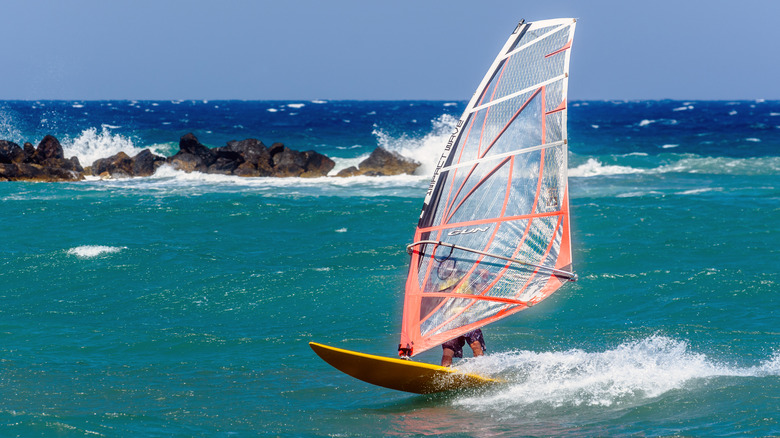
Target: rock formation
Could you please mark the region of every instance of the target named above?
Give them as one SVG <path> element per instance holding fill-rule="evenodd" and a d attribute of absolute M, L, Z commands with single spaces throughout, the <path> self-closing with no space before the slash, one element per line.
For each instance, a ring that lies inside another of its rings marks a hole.
<path fill-rule="evenodd" d="M 413 174 L 416 169 L 420 166 L 419 162 L 405 157 L 395 152 L 390 152 L 378 146 L 370 155 L 369 157 L 360 163 L 357 168 L 353 166 L 340 171 L 337 176 L 345 177 L 362 175 L 371 176 L 387 176 L 403 174 Z"/>
<path fill-rule="evenodd" d="M 12 142 L 0 139 L 0 180 L 57 181 L 77 181 L 84 178 L 83 169 L 76 157 L 65 159 L 62 147 L 57 139 L 48 134 L 39 144 L 37 148 L 33 147 L 31 143 L 25 143 L 23 148 Z"/>
<path fill-rule="evenodd" d="M 223 147 L 209 148 L 200 143 L 193 133 L 189 133 L 181 137 L 179 144 L 179 152 L 170 157 L 157 156 L 147 148 L 132 158 L 122 151 L 110 157 L 99 159 L 86 169 L 82 168 L 76 157 L 65 159 L 62 147 L 55 137 L 47 134 L 36 149 L 28 142 L 22 147 L 10 141 L 0 140 L 0 180 L 59 181 L 75 181 L 83 179 L 86 174 L 104 178 L 122 178 L 152 175 L 162 164 L 168 164 L 176 169 L 188 172 L 198 172 L 253 177 L 302 177 L 306 178 L 327 176 L 336 163 L 328 157 L 312 150 L 302 152 L 290 149 L 281 143 L 275 143 L 268 147 L 260 141 L 252 138 L 239 141 L 230 141 Z M 337 176 L 369 175 L 380 176 L 413 173 L 420 163 L 378 147 L 367 159 L 360 163 L 359 168 L 352 167 L 341 171 Z"/>

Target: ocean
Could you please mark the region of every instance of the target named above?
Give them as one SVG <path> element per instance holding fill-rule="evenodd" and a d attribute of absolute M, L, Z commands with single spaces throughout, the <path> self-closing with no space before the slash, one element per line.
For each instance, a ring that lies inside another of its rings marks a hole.
<path fill-rule="evenodd" d="M 493 437 L 538 436 L 780 436 L 780 250 L 780 101 L 575 101 L 569 106 L 569 165 L 574 269 L 580 277 L 537 306 L 484 328 L 488 355 L 455 363 L 460 368 L 506 379 L 506 384 L 482 390 L 420 396 L 374 387 L 340 373 L 314 355 L 307 342 L 314 341 L 373 354 L 396 356 L 409 244 L 434 165 L 466 101 L 0 101 L 0 139 L 37 144 L 48 133 L 60 139 L 67 157 L 77 156 L 83 166 L 123 150 L 132 156 L 146 148 L 164 156 L 176 153 L 180 136 L 192 132 L 210 148 L 248 137 L 322 153 L 336 160 L 334 172 L 359 162 L 379 145 L 422 162 L 417 175 L 339 178 L 247 178 L 179 172 L 163 166 L 153 177 L 61 183 L 0 182 L 0 436 L 45 437 L 107 436 L 194 437 L 433 435 Z M 439 363 L 439 348 L 417 355 L 419 361 Z"/>

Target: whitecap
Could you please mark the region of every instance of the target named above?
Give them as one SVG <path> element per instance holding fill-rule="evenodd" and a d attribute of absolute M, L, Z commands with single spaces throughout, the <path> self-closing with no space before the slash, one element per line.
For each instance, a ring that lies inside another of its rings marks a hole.
<path fill-rule="evenodd" d="M 279 111 L 278 109 L 274 108 L 270 108 L 266 110 L 269 112 L 273 112 L 271 113 Z"/>
<path fill-rule="evenodd" d="M 405 196 L 418 197 L 428 177 L 416 175 L 400 175 L 379 177 L 375 176 L 333 177 L 326 176 L 313 178 L 243 177 L 233 175 L 211 174 L 196 172 L 187 173 L 166 164 L 159 167 L 151 177 L 110 180 L 94 182 L 102 187 L 115 187 L 119 189 L 137 191 L 189 193 L 195 194 L 217 192 L 226 193 L 251 191 L 272 196 L 318 196 L 323 194 L 348 197 L 357 196 Z M 338 166 L 339 160 L 335 159 Z"/>
<path fill-rule="evenodd" d="M 340 233 L 345 233 L 349 230 L 346 228 L 341 228 L 336 230 L 335 231 L 335 232 Z"/>
<path fill-rule="evenodd" d="M 594 129 L 599 129 L 599 125 L 593 124 L 590 126 Z"/>
<path fill-rule="evenodd" d="M 413 138 L 406 134 L 398 136 L 392 136 L 377 126 L 372 133 L 376 138 L 378 146 L 390 151 L 395 151 L 406 157 L 414 159 L 421 164 L 414 174 L 432 176 L 442 152 L 442 145 L 445 144 L 457 125 L 458 119 L 450 114 L 444 114 L 431 121 L 432 130 L 421 138 Z"/>
<path fill-rule="evenodd" d="M 714 191 L 722 191 L 722 189 L 720 188 L 714 188 L 708 187 L 706 188 L 692 189 L 679 192 L 675 193 L 678 195 L 695 195 L 709 192 Z"/>
<path fill-rule="evenodd" d="M 63 151 L 66 157 L 77 156 L 80 163 L 84 166 L 92 165 L 95 160 L 112 156 L 120 152 L 124 152 L 130 156 L 134 156 L 141 152 L 144 148 L 139 148 L 134 145 L 131 139 L 122 136 L 118 134 L 112 134 L 108 127 L 104 125 L 99 133 L 96 128 L 89 128 L 83 131 L 76 139 L 64 138 L 62 142 Z"/>
<path fill-rule="evenodd" d="M 612 165 L 605 165 L 596 159 L 592 158 L 589 158 L 586 163 L 569 170 L 568 174 L 572 177 L 588 177 L 612 175 L 642 173 L 646 171 L 626 166 Z"/>
<path fill-rule="evenodd" d="M 537 352 L 521 350 L 494 354 L 466 360 L 458 364 L 458 370 L 503 378 L 509 383 L 496 390 L 458 397 L 453 403 L 467 408 L 469 412 L 486 411 L 499 416 L 531 415 L 551 409 L 579 406 L 615 406 L 658 397 L 671 391 L 682 390 L 693 381 L 723 377 L 749 378 L 775 376 L 780 372 L 780 355 L 776 352 L 768 359 L 756 366 L 744 367 L 724 364 L 703 354 L 692 351 L 687 341 L 656 335 L 643 339 L 626 341 L 612 349 L 594 352 L 577 349 L 562 351 Z"/>
<path fill-rule="evenodd" d="M 674 148 L 679 147 L 679 144 L 665 144 L 661 146 L 661 148 L 666 149 Z"/>
<path fill-rule="evenodd" d="M 444 103 L 443 106 L 446 107 L 456 106 L 458 104 L 454 102 L 446 102 L 448 103 Z"/>
<path fill-rule="evenodd" d="M 318 104 L 325 104 L 329 102 L 325 100 L 321 100 L 317 99 L 319 100 L 312 100 L 311 103 Z"/>
<path fill-rule="evenodd" d="M 690 105 L 685 106 L 679 107 L 673 109 L 672 111 L 676 111 L 675 112 L 679 111 L 683 111 L 690 110 L 694 109 L 694 106 Z"/>
<path fill-rule="evenodd" d="M 745 141 L 752 142 L 761 142 L 761 139 L 757 138 L 746 138 Z"/>
<path fill-rule="evenodd" d="M 735 110 L 730 110 L 728 114 L 731 116 L 737 115 L 739 113 Z"/>
<path fill-rule="evenodd" d="M 656 122 L 656 120 L 652 120 L 644 119 L 639 123 L 640 128 L 651 124 Z"/>
<path fill-rule="evenodd" d="M 287 108 L 288 107 L 296 109 L 299 109 L 305 106 L 305 104 L 301 103 L 290 103 L 292 104 L 287 104 Z"/>
<path fill-rule="evenodd" d="M 102 255 L 107 254 L 117 253 L 124 249 L 127 249 L 127 247 L 116 247 L 100 245 L 86 245 L 72 248 L 67 251 L 67 254 L 75 256 L 79 258 L 94 258 Z"/>

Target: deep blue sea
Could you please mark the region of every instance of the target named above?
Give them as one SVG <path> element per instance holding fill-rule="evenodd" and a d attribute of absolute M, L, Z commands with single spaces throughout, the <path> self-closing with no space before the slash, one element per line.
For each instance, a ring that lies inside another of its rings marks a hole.
<path fill-rule="evenodd" d="M 146 147 L 163 156 L 177 152 L 179 137 L 191 131 L 210 148 L 250 137 L 300 150 L 314 149 L 336 159 L 337 170 L 357 163 L 379 145 L 423 162 L 415 176 L 299 179 L 250 178 L 182 173 L 163 167 L 151 178 L 63 183 L 0 182 L 0 436 L 45 437 L 201 437 L 437 435 L 495 437 L 536 436 L 780 436 L 780 101 L 697 101 L 573 102 L 569 110 L 570 182 L 574 268 L 580 278 L 539 305 L 484 329 L 489 355 L 455 364 L 464 369 L 504 378 L 510 383 L 481 391 L 419 396 L 374 387 L 340 373 L 312 354 L 309 340 L 374 354 L 396 356 L 409 244 L 433 167 L 466 102 L 274 101 L 0 101 L 0 139 L 37 144 L 48 133 L 60 139 L 67 156 L 78 156 L 83 166 L 123 150 L 132 156 Z M 438 363 L 439 349 L 416 356 L 419 361 Z"/>

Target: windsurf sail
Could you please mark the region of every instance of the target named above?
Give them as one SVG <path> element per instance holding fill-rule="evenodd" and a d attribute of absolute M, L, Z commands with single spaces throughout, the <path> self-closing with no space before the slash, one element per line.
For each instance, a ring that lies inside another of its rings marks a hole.
<path fill-rule="evenodd" d="M 572 272 L 567 177 L 567 92 L 570 52 L 576 21 L 572 19 L 556 19 L 529 23 L 521 22 L 506 42 L 477 89 L 445 146 L 428 190 L 413 241 L 407 248 L 411 258 L 406 286 L 399 355 L 411 356 L 538 303 L 577 276 Z"/>

